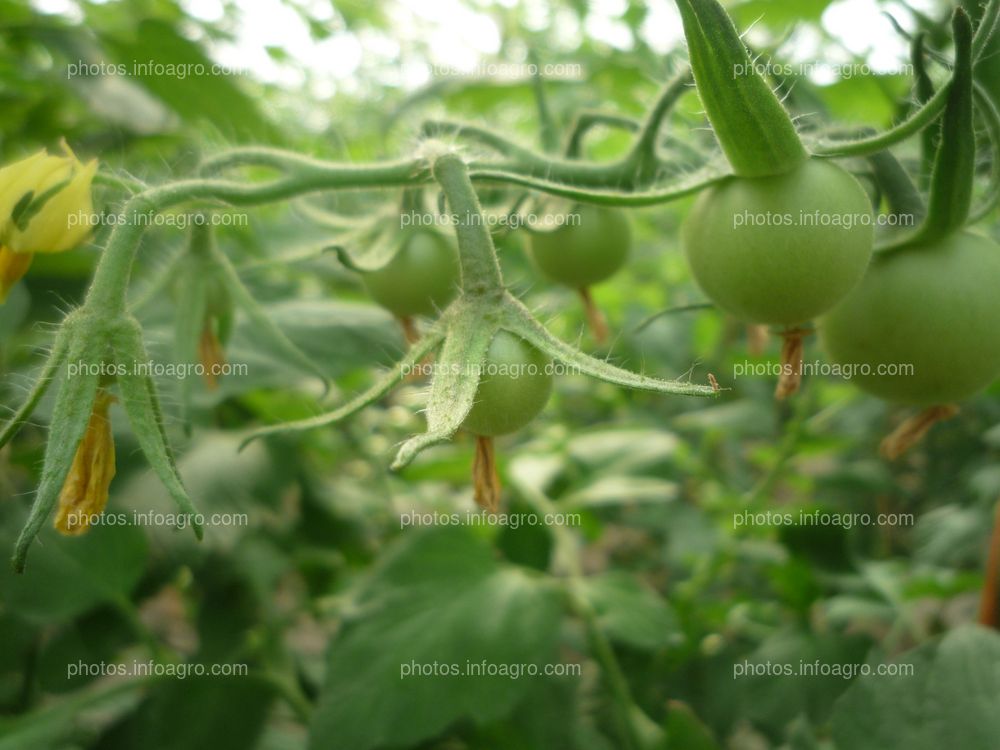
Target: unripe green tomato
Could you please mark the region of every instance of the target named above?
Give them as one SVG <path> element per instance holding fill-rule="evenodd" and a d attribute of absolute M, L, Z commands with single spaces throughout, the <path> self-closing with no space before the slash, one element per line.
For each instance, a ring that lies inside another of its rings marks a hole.
<path fill-rule="evenodd" d="M 755 178 L 732 178 L 703 192 L 683 224 L 682 241 L 694 277 L 707 296 L 725 310 L 748 322 L 786 326 L 805 322 L 827 311 L 860 281 L 871 256 L 873 241 L 872 206 L 864 190 L 854 177 L 830 161 L 810 159 L 788 174 Z"/>
<path fill-rule="evenodd" d="M 863 281 L 819 322 L 820 342 L 830 359 L 846 367 L 868 366 L 870 373 L 856 373 L 851 380 L 865 391 L 890 401 L 915 405 L 933 405 L 962 400 L 987 387 L 1000 372 L 1000 247 L 988 238 L 968 232 L 959 232 L 931 245 L 906 248 L 875 257 Z M 912 365 L 912 373 L 878 374 L 877 368 L 888 365 Z"/>
<path fill-rule="evenodd" d="M 571 212 L 580 219 L 550 232 L 532 234 L 530 240 L 530 253 L 539 269 L 552 280 L 574 288 L 584 288 L 608 278 L 624 265 L 631 247 L 631 231 L 627 215 L 620 209 L 578 203 Z"/>
<path fill-rule="evenodd" d="M 400 318 L 418 315 L 431 315 L 443 309 L 456 296 L 460 278 L 460 270 L 457 251 L 447 238 L 435 231 L 419 230 L 413 232 L 393 259 L 383 268 L 363 274 L 364 284 L 375 301 Z"/>
<path fill-rule="evenodd" d="M 525 426 L 541 412 L 548 400 L 552 389 L 551 359 L 535 347 L 512 333 L 500 330 L 489 345 L 473 407 L 464 420 L 463 428 L 477 435 L 489 437 L 514 432 Z"/>

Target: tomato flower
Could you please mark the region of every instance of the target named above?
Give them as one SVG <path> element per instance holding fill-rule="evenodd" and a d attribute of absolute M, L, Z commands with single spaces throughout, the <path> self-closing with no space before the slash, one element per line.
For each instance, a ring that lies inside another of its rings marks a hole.
<path fill-rule="evenodd" d="M 4 301 L 11 288 L 26 273 L 34 253 L 54 253 L 67 251 L 81 242 L 90 231 L 89 217 L 93 214 L 91 184 L 98 165 L 95 159 L 83 165 L 64 143 L 65 156 L 52 156 L 43 150 L 0 169 L 0 304 Z"/>
<path fill-rule="evenodd" d="M 114 397 L 102 388 L 97 393 L 84 436 L 77 448 L 71 468 L 60 493 L 58 509 L 54 522 L 55 528 L 64 535 L 80 535 L 88 530 L 93 520 L 103 512 L 109 496 L 109 487 L 116 471 L 114 444 L 108 412 L 111 404 L 115 401 Z"/>

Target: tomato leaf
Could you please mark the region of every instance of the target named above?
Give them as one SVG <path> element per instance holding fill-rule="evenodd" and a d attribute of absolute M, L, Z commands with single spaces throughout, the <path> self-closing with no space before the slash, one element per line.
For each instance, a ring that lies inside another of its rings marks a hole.
<path fill-rule="evenodd" d="M 560 618 L 560 598 L 556 588 L 496 560 L 491 545 L 466 526 L 421 531 L 404 537 L 384 559 L 353 599 L 353 611 L 331 644 L 328 656 L 328 673 L 312 726 L 310 749 L 340 747 L 361 750 L 386 746 L 410 746 L 436 734 L 463 717 L 480 724 L 507 715 L 538 677 L 478 676 L 464 673 L 466 668 L 485 665 L 492 670 L 523 664 L 541 665 L 551 661 Z M 413 674 L 436 665 L 450 670 L 453 665 L 463 673 L 428 676 Z"/>

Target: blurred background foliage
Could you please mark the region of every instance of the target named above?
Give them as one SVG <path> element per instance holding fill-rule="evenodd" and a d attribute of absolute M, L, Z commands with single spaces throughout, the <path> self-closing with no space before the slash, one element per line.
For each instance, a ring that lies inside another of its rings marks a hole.
<path fill-rule="evenodd" d="M 22 577 L 0 566 L 0 748 L 10 748 L 368 748 L 623 748 L 607 667 L 595 661 L 594 635 L 564 606 L 562 556 L 579 556 L 578 592 L 592 610 L 655 746 L 666 748 L 993 748 L 1000 729 L 1000 649 L 996 635 L 973 628 L 994 504 L 1000 492 L 1000 404 L 996 385 L 897 464 L 878 459 L 877 443 L 904 415 L 839 380 L 813 377 L 790 403 L 774 403 L 772 377 L 732 377 L 735 364 L 776 362 L 777 342 L 751 354 L 743 327 L 709 308 L 649 316 L 702 300 L 679 253 L 677 229 L 689 202 L 631 211 L 638 242 L 628 267 L 594 292 L 615 333 L 607 354 L 616 363 L 668 377 L 714 373 L 726 392 L 715 402 L 628 392 L 576 376 L 562 377 L 542 418 L 499 445 L 508 511 L 578 513 L 579 527 L 441 526 L 402 529 L 406 514 L 470 512 L 470 439 L 432 449 L 399 476 L 386 472 L 395 445 L 420 427 L 425 385 L 411 382 L 342 426 L 235 450 L 250 426 L 319 412 L 323 394 L 239 319 L 227 358 L 249 369 L 212 392 L 195 382 L 191 431 L 179 420 L 179 383 L 162 381 L 169 428 L 190 493 L 205 513 L 245 513 L 246 524 L 212 527 L 200 545 L 184 530 L 146 525 L 97 528 L 78 540 L 45 533 Z M 578 73 L 545 81 L 551 108 L 564 131 L 581 109 L 601 108 L 639 118 L 684 52 L 672 4 L 522 0 L 416 3 L 343 0 L 38 2 L 0 0 L 0 152 L 5 162 L 64 138 L 79 154 L 152 184 L 187 175 L 200 157 L 234 144 L 263 142 L 331 158 L 361 162 L 413 152 L 421 120 L 441 116 L 483 122 L 537 146 L 538 126 L 530 78 L 441 74 L 461 63 L 523 64 L 534 49 L 542 64 L 577 66 Z M 337 401 L 363 388 L 404 346 L 396 325 L 328 251 L 333 230 L 312 220 L 316 208 L 357 216 L 399 196 L 352 193 L 250 212 L 248 226 L 220 229 L 220 244 L 276 321 L 334 377 Z M 853 0 L 750 0 L 730 6 L 749 43 L 780 61 L 870 64 L 867 73 L 786 77 L 779 84 L 805 129 L 827 122 L 884 127 L 905 112 L 912 81 L 903 71 L 908 44 L 877 11 L 885 8 L 905 30 L 926 29 L 937 46 L 946 46 L 946 4 L 858 3 Z M 85 249 L 38 259 L 0 311 L 0 389 L 5 412 L 20 401 L 57 320 L 82 298 L 104 238 L 103 229 Z M 47 402 L 19 438 L 0 454 L 0 547 L 8 550 L 31 500 L 46 434 Z M 566 340 L 587 339 L 576 296 L 542 281 L 523 255 L 523 233 L 511 233 L 498 245 L 507 280 Z M 170 679 L 67 678 L 67 664 L 149 660 L 249 664 L 249 677 Z M 119 466 L 107 512 L 171 510 L 113 409 Z M 402 663 L 483 661 L 581 664 L 581 674 L 563 677 L 398 679 Z M 816 662 L 833 665 L 909 661 L 913 679 L 734 675 L 734 665 Z M 852 527 L 736 523 L 741 513 L 811 511 L 912 514 L 913 523 Z M 239 75 L 66 75 L 72 66 L 137 62 L 244 67 Z M 136 300 L 185 244 L 183 231 L 160 226 L 147 234 L 136 271 Z M 146 300 L 139 313 L 155 359 L 171 360 L 173 321 L 183 290 Z M 711 146 L 696 97 L 689 94 L 665 131 L 678 151 Z M 624 152 L 628 135 L 597 129 L 587 141 L 587 156 L 604 160 Z M 861 41 L 843 34 L 844 18 L 864 11 L 879 24 L 854 23 Z M 112 211 L 119 194 L 100 187 L 98 205 Z M 986 62 L 982 79 L 1000 91 L 1000 71 Z M 271 24 L 289 43 L 266 43 Z M 806 360 L 822 356 L 809 341 Z"/>

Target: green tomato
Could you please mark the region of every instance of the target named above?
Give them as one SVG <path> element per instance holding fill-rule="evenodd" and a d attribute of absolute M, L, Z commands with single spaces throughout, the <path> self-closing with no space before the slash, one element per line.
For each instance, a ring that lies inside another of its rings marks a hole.
<path fill-rule="evenodd" d="M 364 284 L 375 301 L 401 319 L 417 315 L 432 315 L 443 309 L 456 296 L 460 278 L 460 270 L 457 252 L 447 238 L 437 232 L 420 230 L 412 233 L 392 260 L 383 268 L 363 274 Z"/>
<path fill-rule="evenodd" d="M 682 242 L 695 279 L 708 297 L 727 311 L 744 320 L 758 324 L 791 325 L 805 322 L 829 310 L 862 279 L 873 249 L 872 205 L 856 178 L 829 161 L 810 159 L 788 174 L 755 178 L 733 178 L 703 192 L 682 227 Z"/>
<path fill-rule="evenodd" d="M 548 400 L 552 389 L 551 359 L 532 345 L 512 333 L 500 330 L 491 342 L 484 363 L 473 407 L 466 417 L 462 427 L 474 434 L 487 437 L 511 433 L 525 426 L 541 412 Z"/>
<path fill-rule="evenodd" d="M 532 234 L 530 240 L 530 253 L 539 269 L 552 280 L 574 288 L 584 288 L 608 278 L 624 265 L 631 247 L 631 230 L 627 216 L 624 210 L 586 204 L 577 204 L 571 212 L 578 220 L 549 232 Z"/>
<path fill-rule="evenodd" d="M 988 238 L 968 232 L 959 232 L 929 246 L 915 246 L 876 256 L 861 284 L 819 322 L 820 341 L 830 359 L 845 367 L 870 369 L 854 375 L 852 381 L 869 393 L 894 402 L 924 406 L 958 401 L 985 389 L 1000 373 L 1000 298 L 1000 247 Z M 892 374 L 883 368 L 890 365 L 912 365 L 912 373 L 900 372 Z"/>

